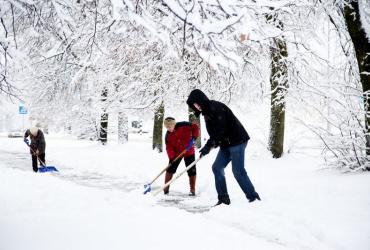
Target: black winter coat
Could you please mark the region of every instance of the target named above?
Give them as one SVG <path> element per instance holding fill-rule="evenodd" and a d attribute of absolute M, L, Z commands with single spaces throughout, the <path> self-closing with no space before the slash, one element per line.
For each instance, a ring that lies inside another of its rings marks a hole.
<path fill-rule="evenodd" d="M 212 100 L 209 100 L 207 96 L 199 89 L 194 89 L 190 94 L 186 103 L 194 110 L 196 115 L 198 116 L 202 113 L 204 117 L 206 125 L 207 131 L 210 137 L 206 144 L 207 145 L 213 147 L 219 146 L 222 148 L 239 145 L 239 144 L 246 143 L 250 138 L 247 132 L 243 126 L 230 109 L 224 104 L 220 102 Z M 200 112 L 195 108 L 194 103 L 197 103 L 203 110 Z"/>
<path fill-rule="evenodd" d="M 44 154 L 45 152 L 46 144 L 43 132 L 39 129 L 36 136 L 34 136 L 31 134 L 29 129 L 27 129 L 25 133 L 24 138 L 27 138 L 29 135 L 31 140 L 30 146 L 33 151 L 39 150 L 39 154 Z M 30 149 L 30 153 L 33 154 L 31 150 Z"/>

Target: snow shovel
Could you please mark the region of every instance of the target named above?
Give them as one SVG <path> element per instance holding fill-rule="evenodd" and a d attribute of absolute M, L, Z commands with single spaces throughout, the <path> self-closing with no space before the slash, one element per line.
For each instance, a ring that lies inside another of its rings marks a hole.
<path fill-rule="evenodd" d="M 144 185 L 144 194 L 145 194 L 151 191 L 151 184 L 153 184 L 155 180 L 157 180 L 172 164 L 183 157 L 188 150 L 194 145 L 195 141 L 194 139 L 191 139 L 186 149 L 183 151 L 171 162 L 162 170 L 161 171 L 150 183 Z"/>
<path fill-rule="evenodd" d="M 161 188 L 154 193 L 153 192 L 153 196 L 155 196 L 159 194 L 161 192 L 172 183 L 176 180 L 187 171 L 191 168 L 201 159 L 202 159 L 203 156 L 201 154 L 200 157 L 193 162 L 184 170 L 177 175 L 171 180 L 168 182 Z"/>
<path fill-rule="evenodd" d="M 40 173 L 49 172 L 60 172 L 55 168 L 57 167 L 51 166 L 46 166 L 46 165 L 39 157 L 26 141 L 25 142 L 26 144 L 30 149 L 34 156 L 35 154 L 37 158 L 41 164 L 41 167 L 38 168 L 38 170 Z"/>

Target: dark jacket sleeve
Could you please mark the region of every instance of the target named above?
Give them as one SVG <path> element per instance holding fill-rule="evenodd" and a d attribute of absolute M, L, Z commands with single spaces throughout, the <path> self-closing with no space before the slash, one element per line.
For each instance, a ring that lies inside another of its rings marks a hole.
<path fill-rule="evenodd" d="M 208 140 L 206 144 L 207 145 L 211 147 L 217 147 L 221 144 L 225 137 L 226 128 L 227 124 L 226 123 L 227 119 L 226 114 L 227 113 L 225 108 L 221 104 L 215 103 L 217 104 L 212 105 L 211 110 L 210 122 L 206 123 L 207 130 L 209 134 L 210 138 Z"/>
<path fill-rule="evenodd" d="M 41 131 L 40 130 L 38 135 L 37 142 L 37 148 L 41 154 L 44 153 L 45 153 L 46 145 L 46 144 L 43 132 Z"/>
<path fill-rule="evenodd" d="M 24 138 L 27 138 L 30 134 L 30 133 L 29 129 L 27 129 L 24 135 Z"/>

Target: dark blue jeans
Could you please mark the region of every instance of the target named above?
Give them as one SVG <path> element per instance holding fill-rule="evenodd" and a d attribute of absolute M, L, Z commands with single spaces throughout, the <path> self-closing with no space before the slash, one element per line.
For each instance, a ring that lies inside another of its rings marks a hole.
<path fill-rule="evenodd" d="M 254 199 L 258 195 L 255 190 L 253 185 L 250 180 L 245 169 L 244 165 L 245 153 L 245 149 L 248 143 L 244 143 L 239 145 L 233 146 L 219 150 L 218 154 L 212 168 L 214 174 L 215 180 L 216 189 L 218 194 L 218 198 L 220 201 L 229 200 L 229 195 L 228 195 L 226 182 L 224 169 L 231 160 L 232 164 L 232 171 L 235 178 L 248 199 L 250 200 Z"/>

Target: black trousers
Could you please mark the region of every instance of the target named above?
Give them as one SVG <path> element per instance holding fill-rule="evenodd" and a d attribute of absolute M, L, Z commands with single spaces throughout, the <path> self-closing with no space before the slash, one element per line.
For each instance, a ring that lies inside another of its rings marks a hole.
<path fill-rule="evenodd" d="M 172 164 L 167 170 L 167 172 L 174 174 L 176 171 L 182 159 L 180 159 Z M 195 161 L 195 155 L 189 155 L 191 156 L 184 157 L 184 159 L 186 167 L 188 166 Z M 195 176 L 196 174 L 196 165 L 195 165 L 187 171 L 189 177 L 190 176 Z"/>
<path fill-rule="evenodd" d="M 32 163 L 33 171 L 36 172 L 38 171 L 38 167 L 37 156 L 33 155 L 32 155 Z M 38 155 L 38 157 L 43 163 L 40 162 L 40 165 L 44 165 L 42 164 L 45 163 L 45 153 Z"/>

